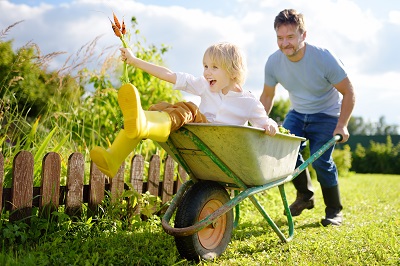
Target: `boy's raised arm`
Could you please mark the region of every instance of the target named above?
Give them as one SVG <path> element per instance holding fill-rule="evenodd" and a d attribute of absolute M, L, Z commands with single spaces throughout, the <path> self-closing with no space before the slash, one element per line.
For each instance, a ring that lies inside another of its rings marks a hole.
<path fill-rule="evenodd" d="M 120 48 L 121 54 L 121 59 L 124 61 L 128 64 L 138 68 L 162 80 L 166 81 L 170 83 L 175 84 L 177 78 L 175 72 L 174 72 L 169 69 L 165 67 L 156 65 L 145 61 L 136 57 L 129 48 Z"/>

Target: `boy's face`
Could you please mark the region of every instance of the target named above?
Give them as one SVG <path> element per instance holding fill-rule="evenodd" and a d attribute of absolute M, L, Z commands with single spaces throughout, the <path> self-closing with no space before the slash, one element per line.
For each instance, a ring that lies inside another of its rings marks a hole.
<path fill-rule="evenodd" d="M 203 65 L 204 69 L 203 74 L 206 79 L 209 83 L 211 92 L 218 92 L 222 91 L 223 94 L 225 94 L 230 90 L 231 90 L 235 87 L 235 83 L 234 80 L 225 69 L 223 69 L 218 65 L 214 62 L 213 62 L 209 56 L 209 55 L 205 54 L 203 60 Z"/>

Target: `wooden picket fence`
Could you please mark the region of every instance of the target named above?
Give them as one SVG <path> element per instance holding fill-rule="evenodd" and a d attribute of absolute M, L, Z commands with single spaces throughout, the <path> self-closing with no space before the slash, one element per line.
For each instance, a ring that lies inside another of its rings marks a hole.
<path fill-rule="evenodd" d="M 84 156 L 80 153 L 73 153 L 68 158 L 66 186 L 60 186 L 61 159 L 59 154 L 52 152 L 46 154 L 42 161 L 41 182 L 40 187 L 34 187 L 33 183 L 34 177 L 34 164 L 33 155 L 26 151 L 20 151 L 13 159 L 12 188 L 3 188 L 4 172 L 4 157 L 0 152 L 0 213 L 4 210 L 10 210 L 10 221 L 28 219 L 32 214 L 33 207 L 39 207 L 39 213 L 50 213 L 55 210 L 61 205 L 65 206 L 65 213 L 71 216 L 80 216 L 84 209 L 82 204 L 87 204 L 88 216 L 96 213 L 106 194 L 110 192 L 112 200 L 122 200 L 121 196 L 124 190 L 129 188 L 124 181 L 125 163 L 121 166 L 116 176 L 110 179 L 98 170 L 95 164 L 91 161 L 89 184 L 84 184 L 85 163 Z M 154 155 L 150 158 L 147 182 L 144 182 L 144 157 L 136 154 L 132 159 L 130 169 L 130 182 L 135 190 L 140 193 L 148 191 L 153 195 L 159 196 L 164 204 L 168 202 L 182 184 L 181 180 L 186 181 L 187 175 L 183 168 L 178 167 L 179 177 L 174 176 L 175 162 L 169 155 L 164 160 L 164 176 L 160 177 L 160 170 L 161 161 L 159 155 Z M 139 213 L 138 208 L 134 212 Z"/>

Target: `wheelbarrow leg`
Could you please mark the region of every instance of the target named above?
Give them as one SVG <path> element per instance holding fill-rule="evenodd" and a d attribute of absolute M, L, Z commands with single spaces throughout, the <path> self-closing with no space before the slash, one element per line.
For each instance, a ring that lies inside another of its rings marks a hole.
<path fill-rule="evenodd" d="M 270 217 L 265 211 L 263 207 L 262 207 L 254 196 L 249 196 L 249 198 L 268 223 L 272 228 L 274 231 L 283 242 L 288 242 L 293 238 L 294 232 L 294 226 L 292 216 L 290 212 L 288 203 L 286 197 L 284 188 L 284 184 L 282 184 L 278 186 L 279 188 L 282 200 L 286 213 L 288 213 L 287 218 L 289 229 L 289 235 L 290 236 L 286 237 Z"/>
<path fill-rule="evenodd" d="M 289 237 L 286 239 L 285 240 L 286 242 L 291 240 L 293 238 L 294 232 L 294 225 L 291 213 L 289 207 L 286 197 L 285 189 L 284 188 L 284 184 L 278 186 L 281 196 L 281 197 L 284 207 L 287 218 L 289 230 Z"/>

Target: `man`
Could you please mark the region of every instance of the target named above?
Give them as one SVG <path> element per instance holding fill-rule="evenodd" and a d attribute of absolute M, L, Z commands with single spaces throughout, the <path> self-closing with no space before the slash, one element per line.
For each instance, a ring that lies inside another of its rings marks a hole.
<path fill-rule="evenodd" d="M 347 127 L 355 102 L 355 94 L 351 83 L 340 60 L 326 49 L 314 46 L 305 42 L 306 32 L 303 15 L 292 9 L 285 9 L 276 16 L 274 26 L 277 36 L 277 42 L 279 49 L 268 58 L 265 67 L 265 79 L 263 92 L 260 98 L 268 114 L 272 108 L 277 84 L 281 84 L 289 93 L 289 98 L 291 102 L 291 108 L 282 125 L 296 135 L 308 138 L 311 154 L 315 153 L 318 149 L 335 135 L 340 134 L 343 138 L 340 142 L 346 142 L 350 136 Z M 338 176 L 336 166 L 332 158 L 333 146 L 312 164 L 317 174 L 326 207 L 325 211 L 326 217 L 320 221 L 324 226 L 331 225 L 342 225 L 342 208 L 338 184 Z M 292 181 L 297 191 L 296 201 L 290 206 L 292 216 L 299 216 L 304 209 L 312 209 L 314 205 L 314 192 L 308 172 L 304 171 Z M 297 167 L 304 161 L 300 153 L 295 167 Z"/>

